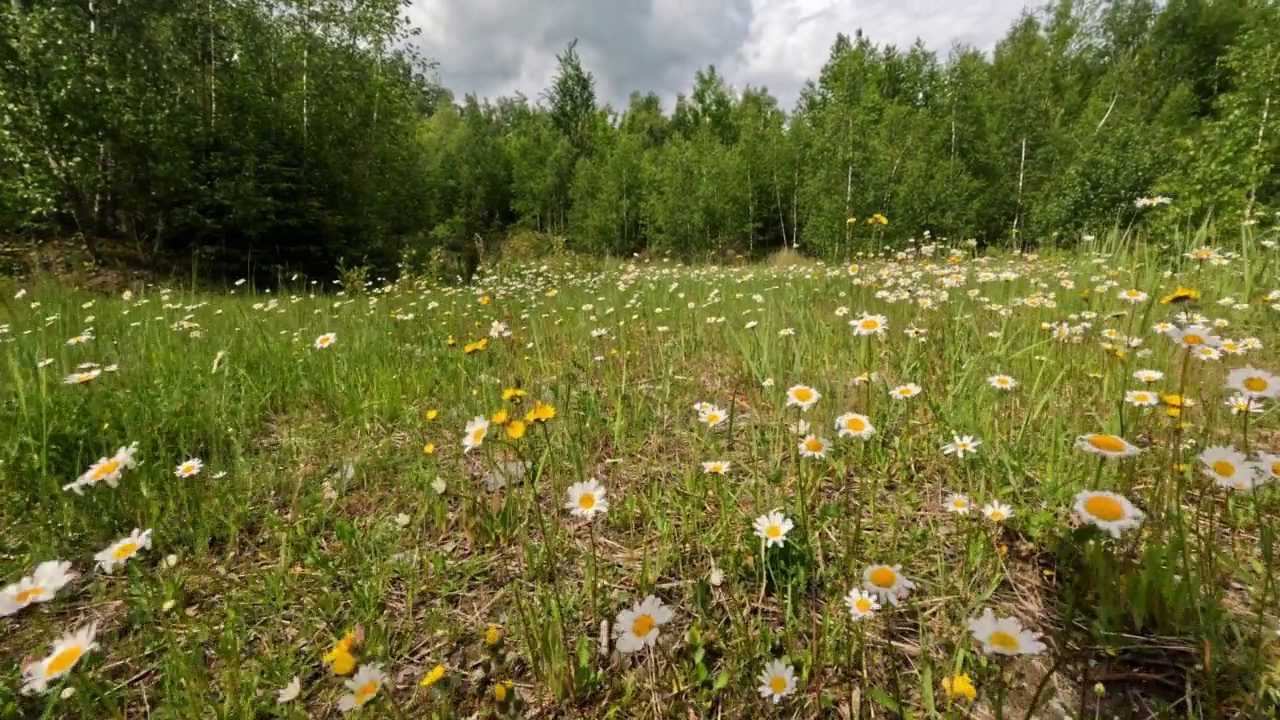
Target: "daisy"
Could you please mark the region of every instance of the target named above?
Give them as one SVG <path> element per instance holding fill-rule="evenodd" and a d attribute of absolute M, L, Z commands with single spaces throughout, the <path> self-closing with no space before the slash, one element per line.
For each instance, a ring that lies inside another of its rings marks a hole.
<path fill-rule="evenodd" d="M 1142 382 L 1151 383 L 1156 382 L 1164 378 L 1164 373 L 1156 370 L 1142 369 L 1134 372 L 1133 377 Z"/>
<path fill-rule="evenodd" d="M 1119 538 L 1124 531 L 1139 525 L 1145 514 L 1137 509 L 1124 496 L 1104 491 L 1082 491 L 1076 497 L 1074 511 L 1084 520 L 1111 534 L 1115 538 Z"/>
<path fill-rule="evenodd" d="M 986 380 L 990 386 L 998 390 L 1010 390 L 1018 385 L 1017 381 L 1012 377 L 1005 375 L 993 375 Z"/>
<path fill-rule="evenodd" d="M 1259 484 L 1275 480 L 1280 479 L 1280 455 L 1276 455 L 1258 452 L 1259 459 L 1255 466 L 1257 474 L 1261 476 L 1258 480 Z"/>
<path fill-rule="evenodd" d="M 1251 490 L 1254 485 L 1255 467 L 1247 462 L 1245 456 L 1233 448 L 1225 446 L 1214 446 L 1205 449 L 1199 456 L 1203 469 L 1219 486 L 1242 490 Z"/>
<path fill-rule="evenodd" d="M 787 407 L 797 407 L 804 411 L 808 411 L 821 397 L 820 393 L 812 388 L 799 384 L 788 389 L 787 394 L 788 398 Z"/>
<path fill-rule="evenodd" d="M 1264 407 L 1261 401 L 1249 396 L 1239 394 L 1225 400 L 1225 404 L 1230 408 L 1233 415 L 1248 413 L 1252 414 L 1263 412 Z"/>
<path fill-rule="evenodd" d="M 278 691 L 277 700 L 277 704 L 286 704 L 296 699 L 299 695 L 301 690 L 299 677 L 295 676 L 285 687 Z"/>
<path fill-rule="evenodd" d="M 988 607 L 980 618 L 969 619 L 968 626 L 973 637 L 983 645 L 984 652 L 991 654 L 1009 655 L 1036 654 L 1043 652 L 1046 648 L 1038 639 L 1037 635 L 1022 628 L 1020 623 L 1015 617 L 997 618 Z"/>
<path fill-rule="evenodd" d="M 1013 512 L 1011 506 L 1003 504 L 997 501 L 993 501 L 982 508 L 982 511 L 987 518 L 993 522 L 1000 522 L 1012 516 Z"/>
<path fill-rule="evenodd" d="M 1192 355 L 1199 360 L 1208 361 L 1220 359 L 1221 353 L 1218 349 L 1208 346 L 1198 346 L 1191 348 Z"/>
<path fill-rule="evenodd" d="M 375 697 L 386 677 L 377 664 L 368 664 L 360 667 L 354 676 L 344 683 L 347 688 L 352 691 L 352 694 L 340 697 L 338 707 L 341 712 L 348 712 L 361 708 Z"/>
<path fill-rule="evenodd" d="M 901 565 L 890 566 L 886 565 L 872 565 L 865 569 L 863 577 L 865 590 L 875 595 L 882 601 L 897 606 L 901 598 L 909 594 L 915 584 L 900 573 Z"/>
<path fill-rule="evenodd" d="M 63 381 L 64 384 L 85 384 L 99 377 L 101 373 L 100 369 L 94 368 L 89 370 L 68 375 Z"/>
<path fill-rule="evenodd" d="M 727 412 L 716 406 L 712 405 L 699 411 L 699 420 L 710 427 L 714 427 L 727 420 Z"/>
<path fill-rule="evenodd" d="M 193 476 L 199 474 L 203 466 L 202 461 L 198 458 L 191 458 L 177 466 L 174 471 L 176 477 L 184 478 L 188 478 Z"/>
<path fill-rule="evenodd" d="M 881 607 L 876 596 L 859 588 L 852 588 L 845 597 L 844 601 L 849 610 L 851 617 L 856 620 L 871 616 Z"/>
<path fill-rule="evenodd" d="M 882 315 L 878 315 L 864 314 L 861 318 L 850 322 L 850 326 L 854 327 L 856 335 L 865 336 L 876 334 L 883 334 L 887 327 L 887 318 Z"/>
<path fill-rule="evenodd" d="M 776 704 L 785 696 L 792 693 L 796 686 L 794 668 L 780 660 L 771 660 L 759 676 L 760 686 L 759 691 L 762 697 L 770 698 Z"/>
<path fill-rule="evenodd" d="M 1142 451 L 1119 436 L 1107 434 L 1086 434 L 1078 437 L 1076 443 L 1077 448 L 1096 455 L 1115 458 L 1133 456 Z"/>
<path fill-rule="evenodd" d="M 1149 297 L 1147 293 L 1137 289 L 1129 289 L 1120 292 L 1117 297 L 1121 300 L 1136 304 L 1137 303 L 1145 302 Z"/>
<path fill-rule="evenodd" d="M 1136 390 L 1132 391 L 1127 391 L 1125 395 L 1125 401 L 1132 405 L 1140 407 L 1148 407 L 1157 405 L 1159 402 L 1159 397 L 1157 393 L 1143 390 Z"/>
<path fill-rule="evenodd" d="M 898 400 L 914 397 L 922 392 L 921 388 L 913 382 L 893 388 L 890 392 L 891 396 Z"/>
<path fill-rule="evenodd" d="M 650 595 L 632 608 L 620 611 L 616 619 L 614 629 L 617 649 L 623 653 L 631 653 L 655 644 L 659 635 L 659 627 L 670 621 L 672 617 L 672 611 L 657 598 Z"/>
<path fill-rule="evenodd" d="M 756 518 L 753 525 L 755 535 L 765 541 L 766 547 L 783 546 L 788 532 L 794 527 L 794 523 L 779 511 L 776 510 Z"/>
<path fill-rule="evenodd" d="M 971 500 L 967 495 L 953 493 L 948 495 L 944 502 L 944 507 L 951 513 L 965 515 L 969 514 L 972 504 Z"/>
<path fill-rule="evenodd" d="M 1228 373 L 1226 383 L 1228 388 L 1234 389 L 1247 396 L 1263 398 L 1272 398 L 1280 396 L 1280 378 L 1265 371 L 1246 366 L 1247 367 L 1235 369 Z"/>
<path fill-rule="evenodd" d="M 802 457 L 815 458 L 822 458 L 830 447 L 829 441 L 814 435 L 807 435 L 800 442 L 798 448 Z"/>
<path fill-rule="evenodd" d="M 98 648 L 98 644 L 94 641 L 97 627 L 95 622 L 64 635 L 55 645 L 49 655 L 26 666 L 23 671 L 24 683 L 22 689 L 23 694 L 43 693 L 47 691 L 50 683 L 67 674 L 79 661 L 84 655 Z"/>
<path fill-rule="evenodd" d="M 569 499 L 565 506 L 572 515 L 590 520 L 598 513 L 608 512 L 608 503 L 605 497 L 606 492 L 604 487 L 594 479 L 585 481 L 573 484 L 568 490 Z"/>
<path fill-rule="evenodd" d="M 314 349 L 324 349 L 330 347 L 336 340 L 336 333 L 326 333 L 316 338 L 313 344 Z"/>
<path fill-rule="evenodd" d="M 115 542 L 95 555 L 98 566 L 104 573 L 110 575 L 117 565 L 123 565 L 140 551 L 149 548 L 151 544 L 150 537 L 152 530 L 140 531 L 135 528 L 130 535 Z"/>
<path fill-rule="evenodd" d="M 137 448 L 136 442 L 127 447 L 122 447 L 110 458 L 101 458 L 74 482 L 63 486 L 63 490 L 71 490 L 80 495 L 82 487 L 94 485 L 99 482 L 104 482 L 113 487 L 117 486 L 122 470 L 136 467 L 136 462 L 134 458 Z"/>
<path fill-rule="evenodd" d="M 861 439 L 866 439 L 874 435 L 875 429 L 866 416 L 851 412 L 840 415 L 835 422 L 835 426 L 838 431 L 838 436 L 843 438 L 850 437 Z"/>
<path fill-rule="evenodd" d="M 962 460 L 966 454 L 974 454 L 981 441 L 970 436 L 960 436 L 956 435 L 951 443 L 946 444 L 941 448 L 945 455 L 953 455 Z"/>
<path fill-rule="evenodd" d="M 702 468 L 704 473 L 725 475 L 730 467 L 730 461 L 717 460 L 719 461 L 707 461 L 702 463 Z"/>
<path fill-rule="evenodd" d="M 489 421 L 482 416 L 476 416 L 465 426 L 463 443 L 464 447 L 464 453 L 480 446 L 483 442 L 487 434 L 489 427 Z"/>
<path fill-rule="evenodd" d="M 1169 336 L 1180 345 L 1187 348 L 1194 348 L 1204 346 L 1215 347 L 1220 339 L 1210 334 L 1206 328 L 1196 325 L 1183 329 L 1174 329 L 1168 332 Z"/>
<path fill-rule="evenodd" d="M 47 602 L 53 599 L 58 591 L 79 575 L 70 571 L 71 563 L 67 561 L 47 561 L 38 564 L 31 576 L 22 578 L 16 583 L 7 586 L 0 590 L 0 617 L 16 614 L 30 604 Z"/>

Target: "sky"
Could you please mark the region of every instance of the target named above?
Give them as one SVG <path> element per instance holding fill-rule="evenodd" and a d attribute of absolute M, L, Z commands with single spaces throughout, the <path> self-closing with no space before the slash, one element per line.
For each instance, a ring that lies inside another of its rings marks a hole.
<path fill-rule="evenodd" d="M 805 79 L 816 79 L 838 31 L 851 35 L 860 27 L 873 43 L 907 48 L 918 38 L 943 57 L 955 42 L 989 51 L 1026 7 L 1035 8 L 1041 3 L 1025 0 L 413 0 L 407 14 L 421 32 L 416 41 L 424 57 L 437 61 L 441 81 L 459 97 L 469 92 L 488 99 L 520 92 L 536 100 L 550 84 L 556 69 L 556 55 L 574 38 L 585 68 L 594 75 L 598 100 L 624 108 L 632 90 L 658 93 L 669 111 L 677 93 L 689 91 L 695 71 L 711 65 L 734 86 L 766 86 L 787 109 L 793 106 Z"/>

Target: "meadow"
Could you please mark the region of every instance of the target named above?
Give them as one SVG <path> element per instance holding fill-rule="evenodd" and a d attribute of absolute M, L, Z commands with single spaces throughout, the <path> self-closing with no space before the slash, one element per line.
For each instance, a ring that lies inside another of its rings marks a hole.
<path fill-rule="evenodd" d="M 0 309 L 0 492 L 0 718 L 340 717 L 853 718 L 1273 717 L 1280 700 L 1275 543 L 1280 467 L 1280 273 L 1274 229 L 1245 228 L 1242 234 L 1154 242 L 1114 233 L 1070 252 L 985 254 L 968 244 L 924 240 L 832 263 L 685 266 L 652 258 L 610 263 L 572 258 L 498 265 L 464 286 L 405 276 L 342 288 L 287 276 L 271 290 L 237 282 L 220 293 L 144 283 L 107 296 L 50 281 L 8 282 Z"/>

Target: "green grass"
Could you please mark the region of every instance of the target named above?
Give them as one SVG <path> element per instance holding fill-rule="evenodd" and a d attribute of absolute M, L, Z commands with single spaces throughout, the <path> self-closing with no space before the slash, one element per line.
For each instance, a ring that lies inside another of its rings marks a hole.
<path fill-rule="evenodd" d="M 1214 486 L 1197 455 L 1213 444 L 1280 453 L 1274 400 L 1245 424 L 1225 406 L 1227 370 L 1248 364 L 1279 372 L 1280 298 L 1275 252 L 1250 239 L 1220 247 L 1226 264 L 1195 263 L 1178 250 L 1105 239 L 1107 255 L 983 256 L 943 247 L 859 260 L 857 273 L 816 263 L 733 268 L 557 263 L 511 267 L 462 289 L 407 279 L 358 294 L 320 293 L 310 284 L 219 294 L 138 287 L 129 301 L 36 283 L 3 295 L 0 583 L 16 582 L 44 560 L 67 559 L 81 575 L 51 600 L 0 619 L 0 717 L 336 717 L 343 684 L 320 660 L 347 631 L 360 627 L 357 661 L 380 664 L 388 679 L 361 715 L 392 718 L 533 717 L 1058 717 L 1055 704 L 1085 717 L 1214 716 L 1237 711 L 1267 716 L 1280 698 L 1276 640 L 1275 485 L 1244 494 Z M 1263 349 L 1200 362 L 1150 328 L 1184 310 L 1230 322 L 1217 335 L 1259 339 Z M 63 632 L 96 622 L 98 647 L 42 695 L 20 696 L 23 658 L 43 658 Z M 625 656 L 600 640 L 601 626 L 651 594 L 673 611 L 654 648 Z M 1115 490 L 1146 512 L 1146 523 L 1114 540 L 1070 518 L 1077 492 Z M 1040 634 L 1047 652 L 1004 660 L 984 655 L 966 625 L 988 607 Z M 898 565 L 916 588 L 901 604 L 855 622 L 842 601 L 875 563 Z M 496 425 L 478 449 L 463 453 L 463 429 L 472 417 L 527 413 L 539 401 L 557 412 L 513 442 Z M 100 458 L 136 441 L 138 466 L 79 495 L 61 489 Z M 109 576 L 95 569 L 93 555 L 136 528 L 152 530 L 152 546 Z M 570 485 L 592 477 L 606 487 L 609 511 L 586 522 L 565 510 Z M 1181 429 L 1163 409 L 1124 406 L 1124 391 L 1142 388 L 1194 397 Z M 1144 449 L 1136 458 L 1104 461 L 1073 447 L 1082 433 L 1116 433 Z M 758 674 L 775 657 L 795 665 L 797 689 L 775 706 L 760 696 Z M 999 523 L 945 512 L 948 493 L 1010 504 L 1014 515 Z M 783 546 L 762 550 L 752 520 L 776 508 L 796 523 Z M 848 410 L 866 414 L 878 431 L 868 440 L 837 438 L 833 420 Z M 823 459 L 799 457 L 798 419 L 833 444 Z M 978 699 L 949 701 L 942 680 L 963 671 L 974 680 Z M 786 388 L 803 382 L 823 395 L 807 413 L 786 406 Z M 847 323 L 867 312 L 888 317 L 886 334 L 860 338 Z M 484 477 L 513 460 L 528 463 L 525 475 L 491 490 Z M 982 440 L 976 454 L 959 461 L 939 449 L 958 434 Z M 61 382 L 83 361 L 117 367 L 80 386 Z M 1144 341 L 1121 358 L 1103 347 L 1108 328 Z M 724 407 L 729 417 L 713 430 L 698 420 L 697 402 Z M 1191 306 L 1157 302 L 1180 284 L 1203 293 Z M 494 320 L 511 329 L 471 355 L 463 347 L 487 335 Z M 192 456 L 205 463 L 198 476 L 178 479 L 173 468 Z M 1056 324 L 1091 325 L 1066 343 L 1053 339 Z M 297 675 L 301 696 L 278 706 L 275 694 Z M 1165 372 L 1164 380 L 1144 387 L 1131 374 L 1142 367 Z M 889 389 L 913 381 L 923 393 L 897 401 Z M 1132 286 L 1152 296 L 1132 306 L 1115 295 Z M 1000 372 L 1019 382 L 1007 393 L 987 385 Z M 709 459 L 732 463 L 725 476 L 701 472 Z M 446 674 L 429 689 L 417 684 L 438 663 Z M 528 391 L 518 405 L 502 398 L 509 387 Z M 331 331 L 337 342 L 318 350 L 312 342 Z M 515 683 L 500 704 L 494 686 Z M 66 344 L 90 328 L 91 341 Z M 485 643 L 491 623 L 502 641 Z"/>

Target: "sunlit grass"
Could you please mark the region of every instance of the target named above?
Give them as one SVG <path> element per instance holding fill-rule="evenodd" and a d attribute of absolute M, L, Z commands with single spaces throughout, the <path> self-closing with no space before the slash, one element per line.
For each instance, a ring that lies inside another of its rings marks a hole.
<path fill-rule="evenodd" d="M 934 244 L 836 267 L 805 263 L 727 268 L 568 262 L 505 268 L 470 287 L 442 287 L 409 279 L 357 293 L 323 292 L 311 284 L 213 294 L 137 286 L 127 298 L 93 296 L 44 283 L 5 292 L 1 582 L 16 583 L 43 561 L 67 560 L 76 574 L 51 598 L 4 617 L 0 716 L 90 717 L 337 716 L 342 698 L 379 717 L 467 717 L 476 711 L 544 717 L 679 717 L 910 713 L 911 717 L 1049 716 L 1058 711 L 1123 716 L 1162 707 L 1201 717 L 1229 708 L 1266 714 L 1276 701 L 1274 495 L 1265 454 L 1280 452 L 1274 399 L 1259 395 L 1260 413 L 1232 413 L 1229 371 L 1248 366 L 1276 372 L 1280 291 L 1273 250 L 1252 238 L 1197 261 L 1186 247 L 1135 246 L 1104 237 L 1101 255 L 986 256 Z M 97 645 L 39 695 L 21 696 L 23 658 L 46 659 L 63 633 L 95 623 Z M 1195 325 L 1197 312 L 1221 357 L 1202 361 L 1155 325 Z M 1214 461 L 1248 462 L 1257 490 L 1234 490 Z M 122 548 L 133 530 L 150 530 L 150 547 Z M 1186 304 L 1160 302 L 1180 286 L 1200 293 Z M 135 443 L 136 467 L 110 461 Z M 1005 656 L 1012 638 L 1032 657 Z M 108 575 L 94 557 L 117 557 Z"/>

